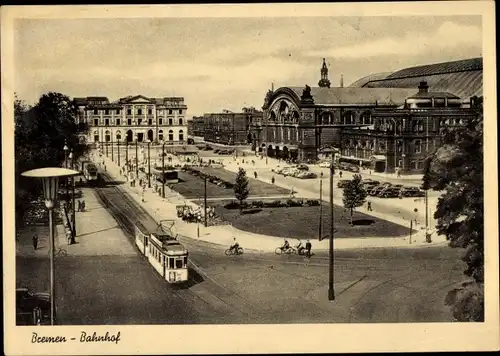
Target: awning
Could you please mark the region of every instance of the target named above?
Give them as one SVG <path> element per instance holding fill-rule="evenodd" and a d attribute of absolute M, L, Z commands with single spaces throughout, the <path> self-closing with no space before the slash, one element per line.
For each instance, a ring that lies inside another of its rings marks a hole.
<path fill-rule="evenodd" d="M 371 157 L 370 155 L 370 160 L 377 161 L 384 161 L 386 160 L 386 156 L 384 155 L 372 155 Z"/>

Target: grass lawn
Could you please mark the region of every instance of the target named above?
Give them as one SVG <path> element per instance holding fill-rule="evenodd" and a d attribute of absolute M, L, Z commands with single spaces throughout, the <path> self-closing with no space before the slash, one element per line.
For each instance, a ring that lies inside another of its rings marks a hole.
<path fill-rule="evenodd" d="M 185 197 L 189 199 L 195 199 L 204 197 L 204 181 L 198 177 L 193 176 L 186 172 L 179 171 L 180 182 L 171 185 L 172 189 L 176 191 Z M 211 198 L 220 197 L 234 198 L 234 193 L 232 189 L 225 189 L 207 181 L 207 198 Z"/>
<path fill-rule="evenodd" d="M 204 182 L 201 178 L 190 175 L 189 173 L 180 171 L 179 176 L 182 182 L 172 184 L 172 189 L 189 199 L 203 198 L 204 194 Z M 289 194 L 289 190 L 267 183 L 249 177 L 249 181 L 250 197 L 285 195 Z M 233 189 L 225 189 L 207 181 L 207 198 L 234 198 L 234 194 Z M 223 169 L 205 167 L 201 168 L 197 167 L 205 173 L 217 176 L 227 181 L 231 182 L 235 181 L 236 174 Z"/>
<path fill-rule="evenodd" d="M 238 209 L 229 210 L 222 207 L 229 201 L 217 201 L 210 204 L 216 206 L 216 212 L 236 228 L 246 231 L 274 236 L 305 239 L 318 239 L 318 230 L 320 210 L 320 206 L 309 207 L 263 208 L 260 212 L 240 215 Z M 409 235 L 409 228 L 354 211 L 353 220 L 361 224 L 353 227 L 350 226 L 349 213 L 345 214 L 343 207 L 335 206 L 335 227 L 337 231 L 334 236 L 338 238 L 387 237 L 396 237 Z M 324 203 L 322 216 L 323 220 L 323 236 L 329 235 L 329 206 Z"/>
<path fill-rule="evenodd" d="M 249 183 L 250 196 L 254 196 L 259 197 L 269 196 L 286 195 L 290 193 L 290 190 L 267 183 L 253 178 L 253 170 L 247 170 L 247 175 Z M 223 168 L 199 167 L 198 169 L 207 174 L 214 175 L 222 179 L 230 182 L 234 182 L 236 177 L 236 173 L 231 172 Z"/>

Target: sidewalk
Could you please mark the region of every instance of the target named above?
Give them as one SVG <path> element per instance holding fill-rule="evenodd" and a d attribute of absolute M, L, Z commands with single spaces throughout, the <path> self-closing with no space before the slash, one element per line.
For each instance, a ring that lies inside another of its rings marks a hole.
<path fill-rule="evenodd" d="M 201 224 L 184 222 L 177 216 L 176 205 L 186 204 L 198 208 L 195 203 L 184 198 L 177 193 L 165 187 L 165 199 L 161 198 L 158 193 L 153 193 L 153 188 L 145 190 L 143 203 L 142 201 L 142 186 L 130 187 L 130 182 L 121 186 L 140 204 L 145 208 L 156 221 L 165 220 L 175 220 L 175 225 L 172 232 L 187 237 L 213 243 L 225 248 L 232 244 L 234 236 L 245 249 L 269 252 L 274 250 L 283 243 L 284 239 L 277 237 L 251 233 L 236 229 L 230 225 L 211 226 L 206 228 Z M 376 238 L 372 237 L 358 238 L 335 239 L 335 249 L 348 249 L 386 247 L 425 247 L 445 243 L 444 238 L 433 236 L 434 243 L 426 243 L 424 230 L 413 233 L 411 244 L 408 237 L 388 238 Z M 115 179 L 124 179 L 123 175 L 119 175 L 119 169 L 115 163 L 104 157 L 109 175 Z M 313 238 L 314 250 L 327 250 L 329 246 L 328 238 L 321 242 Z M 311 194 L 306 192 L 298 192 L 297 196 L 303 194 Z"/>
<path fill-rule="evenodd" d="M 77 231 L 75 244 L 69 245 L 66 238 L 64 225 L 56 225 L 54 230 L 55 236 L 55 251 L 56 255 L 64 254 L 81 256 L 84 255 L 90 255 L 94 256 L 101 255 L 135 255 L 136 253 L 132 245 L 121 229 L 117 224 L 115 220 L 101 204 L 92 188 L 82 187 L 83 197 L 79 200 L 85 200 L 86 206 L 86 212 L 76 212 L 76 227 Z M 20 231 L 19 239 L 16 243 L 16 254 L 25 257 L 38 257 L 49 258 L 50 246 L 48 222 L 46 226 L 37 226 L 29 227 Z M 35 233 L 38 234 L 38 243 L 37 250 L 33 249 L 32 238 Z M 54 214 L 58 213 L 55 209 Z"/>

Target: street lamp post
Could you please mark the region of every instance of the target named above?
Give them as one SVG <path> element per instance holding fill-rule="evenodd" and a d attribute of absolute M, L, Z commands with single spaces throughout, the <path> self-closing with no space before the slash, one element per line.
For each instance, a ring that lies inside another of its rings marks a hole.
<path fill-rule="evenodd" d="M 65 143 L 63 149 L 65 157 L 65 159 L 64 168 L 68 168 L 68 153 L 69 147 L 67 146 L 67 142 L 65 139 Z M 66 200 L 69 205 L 69 187 L 67 178 L 65 182 L 66 192 Z"/>
<path fill-rule="evenodd" d="M 166 141 L 163 141 L 162 148 L 162 198 L 165 198 L 165 182 L 166 178 L 165 171 L 165 147 Z"/>
<path fill-rule="evenodd" d="M 111 135 L 111 154 L 112 162 L 114 162 L 114 155 L 113 140 L 113 135 Z"/>
<path fill-rule="evenodd" d="M 322 205 L 323 207 L 322 200 L 322 186 L 323 172 L 321 172 L 320 177 L 320 211 L 319 218 L 318 235 L 319 241 L 323 240 L 322 239 L 322 212 L 323 210 Z"/>
<path fill-rule="evenodd" d="M 50 256 L 50 315 L 51 325 L 55 325 L 56 321 L 55 292 L 55 260 L 54 262 L 55 253 L 54 249 L 55 245 L 55 241 L 53 221 L 53 209 L 56 203 L 57 195 L 58 179 L 61 177 L 66 179 L 71 176 L 78 175 L 77 171 L 72 170 L 65 168 L 55 168 L 51 167 L 47 168 L 35 169 L 22 173 L 22 176 L 42 179 L 45 204 L 48 210 L 49 214 Z"/>
<path fill-rule="evenodd" d="M 148 139 L 147 143 L 148 145 L 148 188 L 151 188 L 151 179 L 150 162 L 150 150 L 151 140 Z"/>
<path fill-rule="evenodd" d="M 120 168 L 120 139 L 117 139 L 117 143 L 118 159 L 118 165 Z"/>
<path fill-rule="evenodd" d="M 75 181 L 74 177 L 71 177 L 72 185 L 72 225 L 71 244 L 73 244 L 77 241 L 75 241 L 76 233 L 76 224 L 75 199 Z M 71 164 L 71 169 L 74 169 L 74 164 L 73 160 L 74 156 L 73 154 L 73 150 L 71 150 L 69 156 L 69 157 Z"/>
<path fill-rule="evenodd" d="M 135 151 L 136 171 L 136 179 L 138 179 L 138 138 L 136 134 L 135 141 L 135 149 L 136 153 Z"/>
<path fill-rule="evenodd" d="M 105 140 L 106 155 L 107 158 L 108 156 L 108 151 L 109 141 L 107 140 Z"/>
<path fill-rule="evenodd" d="M 127 173 L 129 172 L 130 168 L 129 164 L 128 151 L 128 138 L 124 141 L 126 141 L 126 161 Z"/>
<path fill-rule="evenodd" d="M 329 248 L 329 278 L 328 299 L 331 301 L 335 300 L 334 285 L 334 275 L 333 271 L 334 259 L 334 234 L 335 230 L 334 223 L 334 205 L 333 200 L 334 178 L 335 170 L 334 166 L 336 154 L 335 152 L 332 152 L 332 159 L 330 165 L 330 225 Z"/>

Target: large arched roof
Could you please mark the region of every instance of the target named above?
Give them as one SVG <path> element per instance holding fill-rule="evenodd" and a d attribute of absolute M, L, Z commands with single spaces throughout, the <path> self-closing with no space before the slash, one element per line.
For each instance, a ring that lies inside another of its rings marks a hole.
<path fill-rule="evenodd" d="M 426 65 L 407 68 L 400 70 L 389 75 L 384 78 L 370 78 L 364 81 L 365 77 L 352 84 L 351 87 L 359 87 L 360 83 L 362 88 L 416 88 L 421 81 L 427 81 L 430 91 L 452 93 L 463 99 L 466 99 L 476 95 L 481 97 L 483 84 L 483 73 L 482 58 L 475 58 L 463 60 Z"/>

